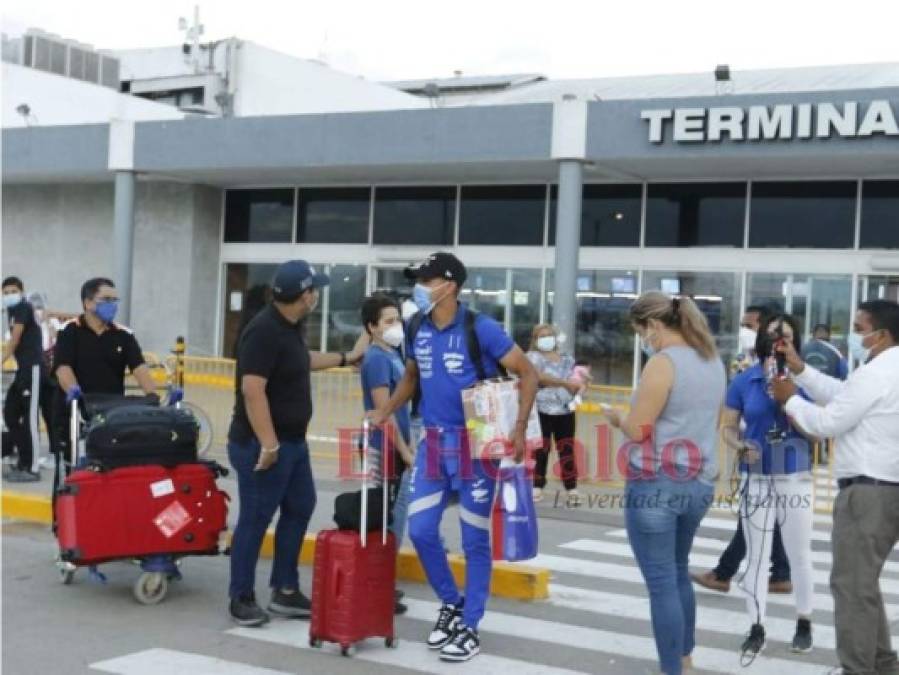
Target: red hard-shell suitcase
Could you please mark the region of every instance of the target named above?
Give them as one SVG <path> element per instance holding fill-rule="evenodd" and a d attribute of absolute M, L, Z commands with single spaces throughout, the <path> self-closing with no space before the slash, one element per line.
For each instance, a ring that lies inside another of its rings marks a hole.
<path fill-rule="evenodd" d="M 392 647 L 397 644 L 394 628 L 396 561 L 396 542 L 393 533 L 387 531 L 387 490 L 384 491 L 382 530 L 378 532 L 339 530 L 323 530 L 317 536 L 313 570 L 312 611 L 309 636 L 310 646 L 320 647 L 323 642 L 339 643 L 343 655 L 348 656 L 354 643 L 373 637 L 384 637 L 386 646 Z M 363 488 L 361 525 L 367 523 L 368 424 L 366 420 L 363 426 Z M 388 452 L 382 452 L 386 463 Z M 386 467 L 382 476 L 387 476 Z"/>
<path fill-rule="evenodd" d="M 78 470 L 69 475 L 56 498 L 57 532 L 62 560 L 79 565 L 93 565 L 116 559 L 168 554 L 212 554 L 217 553 L 220 533 L 226 528 L 227 495 L 217 488 L 214 469 L 204 463 L 180 465 L 171 469 L 158 466 L 125 467 L 108 471 Z"/>

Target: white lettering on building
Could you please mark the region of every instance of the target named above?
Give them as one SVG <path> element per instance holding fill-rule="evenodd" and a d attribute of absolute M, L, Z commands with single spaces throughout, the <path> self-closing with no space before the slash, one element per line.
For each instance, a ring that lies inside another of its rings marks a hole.
<path fill-rule="evenodd" d="M 841 104 L 823 103 L 778 104 L 773 106 L 756 105 L 747 108 L 731 107 L 650 109 L 641 111 L 641 119 L 648 123 L 648 141 L 659 145 L 669 139 L 679 143 L 719 142 L 727 139 L 733 141 L 767 141 L 839 137 L 843 138 L 870 137 L 876 135 L 899 136 L 896 111 L 889 100 L 874 100 L 865 108 L 856 101 L 848 101 Z"/>

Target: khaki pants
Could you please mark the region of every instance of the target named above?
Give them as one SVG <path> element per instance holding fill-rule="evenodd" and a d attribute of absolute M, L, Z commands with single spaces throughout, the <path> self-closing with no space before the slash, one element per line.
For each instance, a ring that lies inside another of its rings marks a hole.
<path fill-rule="evenodd" d="M 832 542 L 833 564 L 830 583 L 835 603 L 835 615 L 837 654 L 846 675 L 899 675 L 896 652 L 891 648 L 890 629 L 879 585 L 879 578 L 884 562 L 899 538 L 899 487 L 856 484 L 840 490 L 834 505 Z"/>

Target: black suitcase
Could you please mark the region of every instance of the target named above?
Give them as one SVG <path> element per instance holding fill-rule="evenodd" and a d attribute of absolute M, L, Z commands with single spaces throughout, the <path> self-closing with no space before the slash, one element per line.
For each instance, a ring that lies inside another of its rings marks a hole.
<path fill-rule="evenodd" d="M 116 408 L 94 416 L 89 424 L 86 440 L 86 456 L 89 464 L 107 469 L 129 466 L 154 464 L 171 467 L 179 464 L 197 462 L 198 423 L 189 410 L 172 407 L 129 406 Z"/>

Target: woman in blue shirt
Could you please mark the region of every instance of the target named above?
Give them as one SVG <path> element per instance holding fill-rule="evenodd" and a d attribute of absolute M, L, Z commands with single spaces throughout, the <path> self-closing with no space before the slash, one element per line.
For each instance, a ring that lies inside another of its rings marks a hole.
<path fill-rule="evenodd" d="M 800 330 L 793 316 L 780 315 L 769 318 L 759 333 L 756 348 L 759 362 L 735 377 L 728 389 L 721 423 L 728 446 L 740 452 L 741 488 L 740 516 L 746 540 L 748 565 L 739 585 L 747 592 L 747 609 L 753 623 L 742 647 L 744 663 L 749 662 L 765 647 L 764 622 L 769 581 L 762 565 L 770 556 L 775 523 L 779 524 L 792 573 L 798 621 L 792 644 L 792 651 L 804 653 L 812 649 L 811 620 L 813 589 L 811 554 L 811 536 L 813 525 L 813 501 L 810 444 L 789 420 L 781 407 L 769 394 L 770 378 L 775 376 L 774 345 L 781 340 L 791 341 L 800 352 Z M 740 431 L 740 419 L 745 423 L 745 431 Z"/>
<path fill-rule="evenodd" d="M 361 310 L 363 325 L 371 337 L 371 344 L 365 353 L 361 366 L 360 376 L 364 407 L 367 412 L 384 405 L 393 393 L 405 370 L 398 348 L 402 344 L 404 337 L 403 325 L 396 302 L 384 295 L 376 294 L 364 300 Z M 395 475 L 389 477 L 394 507 L 393 531 L 399 548 L 404 535 L 408 486 L 408 469 L 414 462 L 414 455 L 410 447 L 410 419 L 408 407 L 404 405 L 394 413 L 388 422 L 393 428 L 387 439 L 393 444 Z M 369 466 L 373 467 L 375 475 L 380 480 L 383 465 L 382 453 L 385 438 L 381 429 L 373 429 L 370 439 Z"/>

